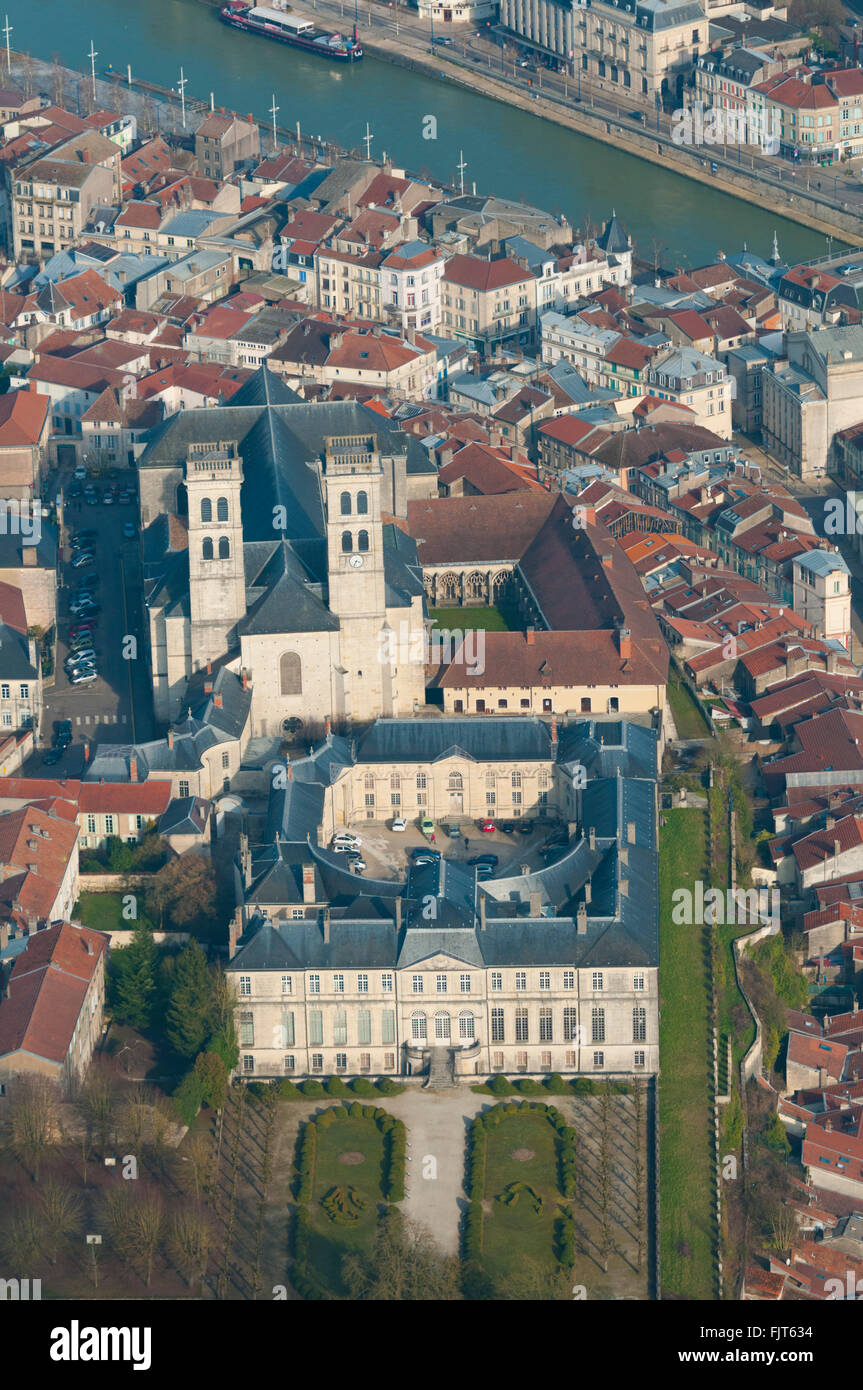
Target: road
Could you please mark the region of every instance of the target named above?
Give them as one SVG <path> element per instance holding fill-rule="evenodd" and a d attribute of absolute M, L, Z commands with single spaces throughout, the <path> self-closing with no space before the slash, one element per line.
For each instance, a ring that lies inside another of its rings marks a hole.
<path fill-rule="evenodd" d="M 44 770 L 49 776 L 78 775 L 83 765 L 84 742 L 141 742 L 154 736 L 152 700 L 142 633 L 138 540 L 123 539 L 123 524 L 136 519 L 137 504 L 107 506 L 101 501 L 105 488 L 97 483 L 98 504 L 90 507 L 81 500 L 65 502 L 58 579 L 58 636 L 54 685 L 44 691 L 42 734 L 43 748 L 29 760 L 25 775 L 41 774 L 55 720 L 71 719 L 74 742 L 61 762 Z M 99 677 L 93 685 L 73 687 L 66 677 L 64 661 L 69 649 L 69 627 L 74 621 L 68 612 L 72 592 L 83 576 L 95 576 L 98 581 L 96 597 L 100 607 L 95 643 Z M 70 539 L 75 530 L 96 529 L 95 566 L 78 570 L 72 568 Z M 67 496 L 71 473 L 52 479 L 52 487 Z M 115 475 L 121 487 L 132 474 Z"/>

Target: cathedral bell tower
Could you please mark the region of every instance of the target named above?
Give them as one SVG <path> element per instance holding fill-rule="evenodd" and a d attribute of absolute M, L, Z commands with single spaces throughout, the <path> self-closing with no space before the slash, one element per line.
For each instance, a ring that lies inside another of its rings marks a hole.
<path fill-rule="evenodd" d="M 185 478 L 188 500 L 191 645 L 191 667 L 193 671 L 222 656 L 236 644 L 236 625 L 246 614 L 246 591 L 244 567 L 241 500 L 243 469 L 236 440 L 190 444 L 185 467 Z"/>
<path fill-rule="evenodd" d="M 325 440 L 323 480 L 326 500 L 329 601 L 330 610 L 340 619 L 340 669 L 333 675 L 342 688 L 334 692 L 334 708 L 343 708 L 347 717 L 367 719 L 386 712 L 389 701 L 389 666 L 381 660 L 381 633 L 386 621 L 386 602 L 381 505 L 383 469 L 375 437 L 364 435 L 350 436 L 327 436 Z"/>

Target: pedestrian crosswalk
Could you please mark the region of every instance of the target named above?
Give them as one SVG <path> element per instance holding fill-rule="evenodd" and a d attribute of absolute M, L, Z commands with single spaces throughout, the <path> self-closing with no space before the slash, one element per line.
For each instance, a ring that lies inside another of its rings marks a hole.
<path fill-rule="evenodd" d="M 85 715 L 78 715 L 73 719 L 77 727 L 104 724 L 119 724 L 126 725 L 128 721 L 125 713 L 119 714 L 115 712 L 97 716 Z"/>

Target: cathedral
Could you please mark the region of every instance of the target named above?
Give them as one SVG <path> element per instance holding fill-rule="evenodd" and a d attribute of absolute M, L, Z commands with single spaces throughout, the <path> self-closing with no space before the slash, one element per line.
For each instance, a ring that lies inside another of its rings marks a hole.
<path fill-rule="evenodd" d="M 174 721 L 184 710 L 189 678 L 228 664 L 252 692 L 250 735 L 274 737 L 289 729 L 330 721 L 336 726 L 413 714 L 424 703 L 423 582 L 415 543 L 398 523 L 407 516 L 408 501 L 436 496 L 436 471 L 420 445 L 375 412 L 351 401 L 316 404 L 306 403 L 263 366 L 224 406 L 178 412 L 150 433 L 138 462 L 143 549 L 144 596 L 156 717 Z"/>

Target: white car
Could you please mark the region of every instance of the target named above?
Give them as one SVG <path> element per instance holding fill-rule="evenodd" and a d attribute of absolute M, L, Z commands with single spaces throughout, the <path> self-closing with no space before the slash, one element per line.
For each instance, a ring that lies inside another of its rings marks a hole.
<path fill-rule="evenodd" d="M 393 819 L 391 828 L 393 832 L 405 832 L 408 824 L 404 818 L 399 817 Z"/>
<path fill-rule="evenodd" d="M 87 471 L 86 467 L 82 465 L 79 465 L 75 468 L 73 476 L 76 481 L 82 481 L 86 479 L 87 475 Z"/>
<path fill-rule="evenodd" d="M 339 833 L 333 837 L 331 849 L 336 852 L 342 852 L 350 850 L 357 850 L 361 848 L 361 839 L 355 835 L 347 833 Z"/>

